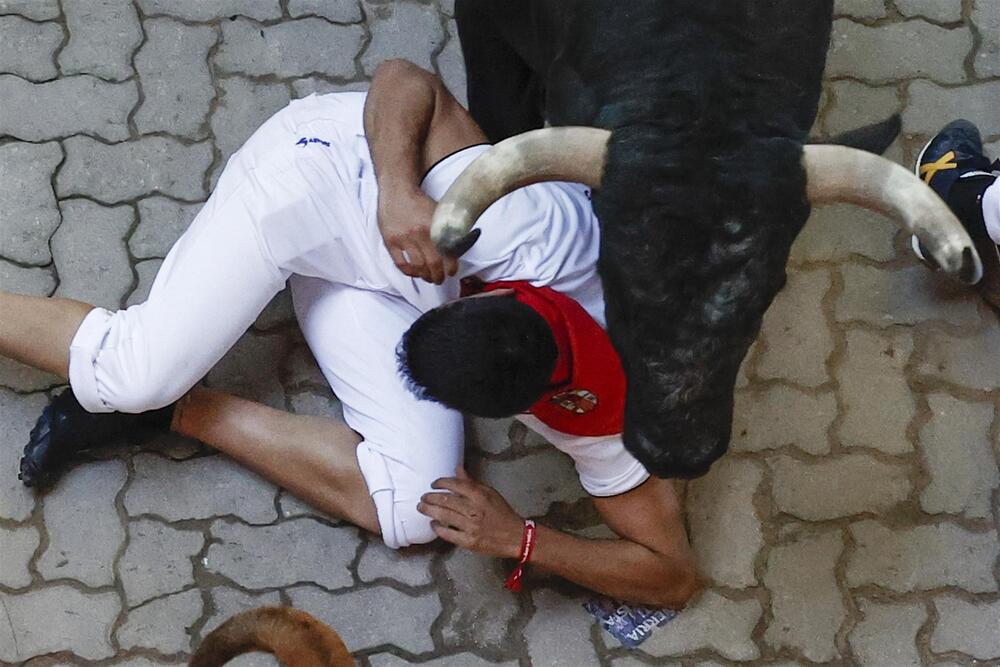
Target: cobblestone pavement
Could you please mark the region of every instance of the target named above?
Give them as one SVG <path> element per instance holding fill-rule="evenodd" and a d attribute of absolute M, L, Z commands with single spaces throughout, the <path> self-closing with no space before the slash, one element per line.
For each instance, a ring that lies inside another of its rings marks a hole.
<path fill-rule="evenodd" d="M 692 539 L 711 587 L 693 606 L 636 651 L 626 651 L 593 625 L 579 605 L 587 594 L 557 580 L 535 579 L 520 596 L 503 590 L 504 564 L 437 546 L 397 555 L 350 527 L 316 514 L 289 495 L 193 442 L 165 437 L 78 467 L 50 495 L 35 498 L 15 480 L 18 452 L 57 379 L 0 360 L 0 665 L 179 665 L 199 638 L 234 611 L 266 603 L 291 603 L 337 627 L 363 665 L 726 665 L 858 664 L 879 666 L 1000 664 L 997 420 L 1000 328 L 992 311 L 917 265 L 891 223 L 854 208 L 819 209 L 795 246 L 788 285 L 771 310 L 739 384 L 733 451 L 686 491 Z M 439 72 L 460 95 L 463 73 L 450 2 L 325 0 L 0 0 L 0 288 L 26 293 L 66 295 L 113 308 L 142 300 L 169 246 L 195 215 L 227 158 L 260 122 L 294 98 L 317 92 L 363 89 L 378 61 L 400 55 Z M 902 111 L 906 133 L 889 154 L 906 165 L 935 128 L 959 114 L 978 122 L 1000 153 L 1000 0 L 845 0 L 839 4 L 818 135 L 831 134 Z M 472 466 L 524 511 L 567 529 L 602 534 L 566 458 L 509 420 L 471 423 Z M 334 415 L 339 411 L 293 325 L 288 298 L 282 295 L 207 381 L 297 412 Z"/>

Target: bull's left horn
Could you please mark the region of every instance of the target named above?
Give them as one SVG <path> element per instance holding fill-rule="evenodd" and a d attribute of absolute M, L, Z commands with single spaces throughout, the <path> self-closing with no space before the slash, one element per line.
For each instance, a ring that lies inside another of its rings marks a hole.
<path fill-rule="evenodd" d="M 968 234 L 944 202 L 916 176 L 901 166 L 879 156 L 848 147 L 828 145 L 810 145 L 805 147 L 803 160 L 808 179 L 807 196 L 813 204 L 841 202 L 852 203 L 884 214 L 897 221 L 910 233 L 915 235 L 943 269 L 963 282 L 974 284 L 982 278 L 982 263 Z"/>
<path fill-rule="evenodd" d="M 437 206 L 431 226 L 431 237 L 441 251 L 453 257 L 461 256 L 471 245 L 467 237 L 479 216 L 498 199 L 518 188 L 538 182 L 556 180 L 577 182 L 598 188 L 602 179 L 610 131 L 591 127 L 556 127 L 531 131 L 510 138 L 495 145 L 470 164 L 451 186 Z"/>

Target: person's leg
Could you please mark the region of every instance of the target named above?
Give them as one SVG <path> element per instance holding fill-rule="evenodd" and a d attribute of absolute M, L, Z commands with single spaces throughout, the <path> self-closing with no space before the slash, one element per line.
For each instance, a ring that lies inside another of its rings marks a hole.
<path fill-rule="evenodd" d="M 178 402 L 171 427 L 173 431 L 209 444 L 318 509 L 351 522 L 374 533 L 379 533 L 378 519 L 354 452 L 362 438 L 345 424 L 319 417 L 291 414 L 221 392 L 198 387 L 194 389 Z"/>

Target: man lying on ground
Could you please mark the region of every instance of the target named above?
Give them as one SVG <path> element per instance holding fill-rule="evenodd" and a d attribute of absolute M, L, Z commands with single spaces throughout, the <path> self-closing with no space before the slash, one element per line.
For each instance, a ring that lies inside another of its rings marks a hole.
<path fill-rule="evenodd" d="M 26 485 L 50 484 L 76 452 L 153 424 L 210 444 L 314 506 L 378 534 L 393 549 L 441 538 L 484 554 L 517 558 L 529 533 L 536 545 L 531 561 L 577 583 L 621 599 L 678 607 L 699 588 L 677 498 L 670 481 L 652 478 L 624 448 L 620 435 L 624 377 L 604 332 L 604 303 L 596 266 L 600 232 L 583 185 L 543 183 L 513 193 L 494 205 L 480 220 L 482 238 L 458 263 L 439 257 L 426 231 L 437 200 L 472 159 L 487 149 L 483 133 L 436 78 L 399 60 L 379 67 L 369 93 L 332 94 L 297 100 L 268 120 L 229 161 L 211 197 L 163 263 L 146 302 L 115 313 L 71 300 L 0 294 L 0 353 L 69 379 L 71 388 L 45 409 L 25 450 L 21 474 Z M 587 540 L 540 526 L 533 534 L 495 490 L 466 478 L 462 471 L 462 414 L 437 402 L 418 399 L 411 390 L 491 418 L 531 410 L 524 420 L 574 459 L 582 483 L 617 540 Z M 247 329 L 289 279 L 297 318 L 313 354 L 343 407 L 346 423 L 290 414 L 195 385 Z M 482 280 L 485 295 L 459 299 L 459 278 Z M 410 379 L 399 376 L 396 350 L 406 334 L 398 355 Z"/>

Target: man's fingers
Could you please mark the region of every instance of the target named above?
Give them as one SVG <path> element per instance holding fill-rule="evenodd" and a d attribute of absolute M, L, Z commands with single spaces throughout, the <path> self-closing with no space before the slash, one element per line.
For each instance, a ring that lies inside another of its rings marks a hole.
<path fill-rule="evenodd" d="M 411 265 L 407 255 L 401 246 L 398 245 L 386 246 L 395 265 L 403 274 L 412 277 L 418 277 Z"/>
<path fill-rule="evenodd" d="M 430 275 L 427 265 L 427 261 L 419 244 L 412 241 L 409 241 L 403 244 L 404 251 L 409 258 L 409 264 L 413 273 L 406 273 L 413 277 L 419 277 L 427 281 Z"/>
<path fill-rule="evenodd" d="M 471 541 L 466 534 L 461 531 L 451 528 L 437 521 L 432 521 L 431 526 L 437 536 L 453 544 L 467 548 L 471 545 Z"/>
<path fill-rule="evenodd" d="M 418 511 L 427 516 L 444 525 L 461 530 L 468 529 L 468 517 L 450 508 L 437 505 L 433 505 L 425 502 L 420 502 L 417 506 Z"/>
<path fill-rule="evenodd" d="M 478 487 L 476 483 L 470 479 L 463 479 L 455 477 L 441 478 L 432 483 L 432 488 L 449 490 L 461 496 L 470 496 L 478 491 Z"/>

